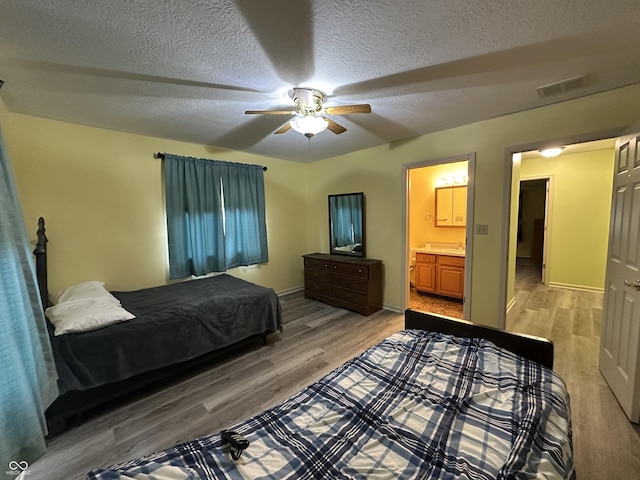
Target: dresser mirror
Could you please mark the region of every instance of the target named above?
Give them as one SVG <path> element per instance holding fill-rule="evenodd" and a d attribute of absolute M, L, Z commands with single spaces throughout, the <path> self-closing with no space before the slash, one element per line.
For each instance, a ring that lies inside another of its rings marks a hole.
<path fill-rule="evenodd" d="M 361 192 L 357 193 L 352 193 L 332 195 L 328 195 L 329 219 L 330 245 L 330 254 L 336 254 L 363 257 L 365 256 L 365 222 L 364 193 Z"/>

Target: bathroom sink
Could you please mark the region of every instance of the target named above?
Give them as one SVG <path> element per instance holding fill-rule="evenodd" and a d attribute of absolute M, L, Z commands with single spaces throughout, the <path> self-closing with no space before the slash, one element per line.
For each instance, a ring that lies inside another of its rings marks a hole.
<path fill-rule="evenodd" d="M 417 252 L 431 254 L 438 254 L 445 255 L 460 256 L 464 257 L 466 253 L 465 254 L 465 249 L 461 249 L 456 247 L 440 247 L 435 245 L 433 246 L 427 246 L 413 249 Z"/>

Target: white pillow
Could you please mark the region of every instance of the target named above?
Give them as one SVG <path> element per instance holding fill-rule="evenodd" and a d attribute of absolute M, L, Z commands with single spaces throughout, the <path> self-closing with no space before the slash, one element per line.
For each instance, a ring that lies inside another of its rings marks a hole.
<path fill-rule="evenodd" d="M 111 300 L 97 299 L 83 299 L 85 300 L 68 301 L 55 305 L 46 309 L 46 315 L 55 328 L 54 335 L 58 336 L 67 333 L 74 333 L 88 331 L 98 329 L 119 322 L 135 318 L 135 316 L 120 306 L 115 304 Z"/>
<path fill-rule="evenodd" d="M 85 282 L 70 286 L 60 291 L 56 294 L 52 296 L 53 305 L 65 302 L 89 299 L 96 299 L 107 300 L 119 306 L 121 305 L 120 301 L 104 288 L 104 282 L 94 281 Z"/>

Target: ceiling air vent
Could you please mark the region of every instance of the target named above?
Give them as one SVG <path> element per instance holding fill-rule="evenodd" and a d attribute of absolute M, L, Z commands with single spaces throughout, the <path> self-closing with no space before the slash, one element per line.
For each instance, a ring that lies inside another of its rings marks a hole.
<path fill-rule="evenodd" d="M 536 89 L 539 97 L 547 97 L 567 92 L 573 90 L 585 87 L 588 85 L 588 73 L 580 76 L 574 77 L 539 87 Z"/>

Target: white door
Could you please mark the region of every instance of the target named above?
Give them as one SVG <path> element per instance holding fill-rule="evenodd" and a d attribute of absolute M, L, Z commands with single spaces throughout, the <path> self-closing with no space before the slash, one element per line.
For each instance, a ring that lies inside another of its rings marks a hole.
<path fill-rule="evenodd" d="M 619 138 L 616 143 L 616 150 L 609 245 L 607 261 L 600 352 L 599 360 L 600 370 L 629 419 L 637 423 L 640 419 L 640 244 L 640 133 Z"/>

